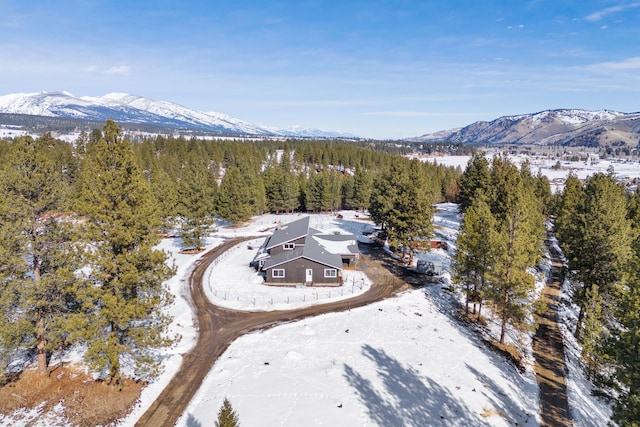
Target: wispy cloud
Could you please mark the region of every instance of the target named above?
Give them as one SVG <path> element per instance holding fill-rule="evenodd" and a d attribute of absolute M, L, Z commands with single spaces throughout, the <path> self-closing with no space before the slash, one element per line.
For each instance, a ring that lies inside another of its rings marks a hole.
<path fill-rule="evenodd" d="M 97 73 L 113 75 L 119 75 L 126 76 L 131 74 L 131 67 L 126 65 L 115 66 L 107 69 L 101 69 L 95 65 L 88 65 L 83 70 L 88 73 Z"/>
<path fill-rule="evenodd" d="M 112 67 L 104 71 L 105 74 L 123 75 L 127 75 L 131 74 L 131 69 L 129 66 L 125 65 L 119 65 L 121 66 Z"/>
<path fill-rule="evenodd" d="M 462 117 L 477 116 L 479 113 L 449 113 L 435 112 L 413 111 L 380 111 L 376 112 L 366 112 L 362 115 L 380 116 L 395 117 Z"/>
<path fill-rule="evenodd" d="M 594 64 L 589 67 L 591 70 L 598 71 L 632 71 L 636 70 L 640 71 L 640 57 L 632 57 L 619 61 L 615 61 L 605 62 Z"/>
<path fill-rule="evenodd" d="M 624 2 L 624 3 L 599 10 L 587 16 L 585 19 L 589 21 L 595 22 L 599 21 L 608 15 L 619 12 L 629 9 L 633 8 L 640 7 L 640 2 L 636 2 L 628 3 Z"/>

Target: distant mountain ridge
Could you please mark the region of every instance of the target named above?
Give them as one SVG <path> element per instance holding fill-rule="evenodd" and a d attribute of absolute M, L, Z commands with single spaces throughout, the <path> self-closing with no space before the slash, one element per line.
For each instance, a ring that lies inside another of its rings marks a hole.
<path fill-rule="evenodd" d="M 574 109 L 558 109 L 529 114 L 500 117 L 492 121 L 480 121 L 461 128 L 424 135 L 408 139 L 413 142 L 448 142 L 474 144 L 509 144 L 532 145 L 601 146 L 629 146 L 636 147 L 640 141 L 640 113 L 624 113 L 605 110 L 593 111 Z"/>
<path fill-rule="evenodd" d="M 139 96 L 122 93 L 111 93 L 98 97 L 77 97 L 67 92 L 41 92 L 37 93 L 22 93 L 0 96 L 0 114 L 22 115 L 84 120 L 91 122 L 103 122 L 110 118 L 119 123 L 146 125 L 170 129 L 196 131 L 223 135 L 246 136 L 322 137 L 335 137 L 358 138 L 351 134 L 296 127 L 283 130 L 254 125 L 221 113 L 213 112 L 201 112 L 170 102 L 153 100 Z"/>

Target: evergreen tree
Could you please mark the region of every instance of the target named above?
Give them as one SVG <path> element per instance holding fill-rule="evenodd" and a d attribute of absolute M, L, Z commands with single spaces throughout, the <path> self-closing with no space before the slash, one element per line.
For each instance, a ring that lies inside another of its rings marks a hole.
<path fill-rule="evenodd" d="M 476 313 L 476 305 L 478 305 L 477 314 L 479 319 L 481 314 L 482 300 L 491 269 L 493 268 L 495 247 L 497 238 L 496 231 L 496 223 L 488 205 L 483 197 L 477 197 L 465 212 L 456 242 L 457 246 L 453 264 L 454 281 L 463 284 L 465 289 L 465 311 L 469 314 L 469 305 L 473 302 L 473 313 Z"/>
<path fill-rule="evenodd" d="M 600 372 L 602 364 L 603 354 L 603 346 L 605 330 L 605 322 L 603 311 L 604 300 L 598 291 L 598 286 L 594 283 L 590 288 L 586 290 L 585 299 L 584 332 L 582 336 L 582 357 L 586 362 L 588 379 L 591 379 Z"/>
<path fill-rule="evenodd" d="M 430 183 L 425 170 L 418 160 L 408 161 L 400 157 L 398 160 L 393 162 L 389 170 L 379 176 L 372 193 L 370 208 L 371 217 L 374 222 L 383 226 L 388 232 L 389 238 L 392 244 L 402 245 L 403 253 L 407 247 L 409 250 L 409 263 L 413 263 L 413 250 L 421 239 L 430 238 L 433 232 L 433 226 L 432 222 L 434 195 L 433 191 L 435 186 Z"/>
<path fill-rule="evenodd" d="M 484 193 L 488 195 L 491 185 L 491 174 L 488 161 L 483 153 L 475 153 L 469 161 L 459 181 L 459 202 L 461 212 L 464 212 L 472 203 L 473 198 L 480 192 Z"/>
<path fill-rule="evenodd" d="M 284 210 L 282 205 L 281 198 L 280 187 L 282 179 L 280 169 L 273 166 L 268 166 L 262 174 L 265 189 L 265 193 L 267 201 L 267 207 L 269 211 L 279 214 L 281 210 Z"/>
<path fill-rule="evenodd" d="M 183 239 L 183 244 L 188 247 L 203 248 L 202 240 L 214 221 L 214 210 L 217 184 L 214 175 L 200 159 L 191 155 L 182 169 L 178 183 L 176 212 L 180 217 L 180 233 Z"/>
<path fill-rule="evenodd" d="M 373 222 L 381 226 L 383 230 L 387 229 L 391 218 L 393 214 L 394 205 L 394 201 L 397 197 L 397 189 L 393 181 L 394 172 L 390 170 L 389 172 L 379 175 L 375 178 L 369 206 L 369 211 Z M 397 167 L 392 166 L 392 170 L 397 170 Z"/>
<path fill-rule="evenodd" d="M 539 172 L 536 176 L 534 180 L 534 192 L 538 200 L 538 205 L 540 206 L 543 216 L 548 217 L 554 210 L 554 199 L 553 195 L 551 191 L 550 183 L 547 177 L 543 175 Z"/>
<path fill-rule="evenodd" d="M 224 398 L 223 404 L 218 413 L 217 419 L 215 423 L 215 427 L 239 427 L 239 421 L 238 416 L 227 398 Z"/>
<path fill-rule="evenodd" d="M 581 254 L 581 250 L 579 242 L 579 234 L 577 217 L 579 212 L 583 207 L 584 192 L 580 180 L 573 174 L 569 174 L 567 179 L 558 205 L 555 224 L 556 235 L 565 256 L 569 260 L 569 264 L 573 265 Z"/>
<path fill-rule="evenodd" d="M 104 126 L 104 135 L 86 157 L 81 171 L 76 206 L 76 211 L 86 219 L 82 239 L 87 247 L 85 254 L 87 266 L 84 285 L 78 289 L 78 296 L 82 304 L 82 313 L 76 317 L 76 333 L 88 342 L 85 358 L 93 368 L 103 373 L 111 383 L 121 385 L 121 364 L 126 359 L 135 363 L 137 376 L 143 378 L 153 377 L 157 372 L 158 365 L 153 356 L 154 349 L 172 344 L 165 336 L 170 319 L 162 309 L 172 301 L 163 283 L 173 272 L 165 264 L 166 255 L 152 247 L 158 242 L 157 233 L 160 224 L 156 201 L 152 196 L 149 186 L 134 156 L 131 144 L 121 138 L 120 128 L 110 119 Z"/>
<path fill-rule="evenodd" d="M 341 187 L 339 179 L 335 174 L 324 172 L 317 172 L 310 175 L 305 191 L 305 199 L 307 209 L 316 212 L 332 211 L 340 206 L 341 198 Z"/>
<path fill-rule="evenodd" d="M 578 287 L 573 299 L 579 304 L 580 308 L 575 334 L 578 339 L 580 336 L 585 306 L 585 291 L 595 284 L 603 298 L 608 302 L 611 289 L 622 277 L 624 270 L 631 258 L 633 237 L 630 222 L 627 218 L 627 202 L 624 189 L 618 184 L 612 176 L 598 173 L 589 178 L 584 190 L 585 196 L 582 211 L 575 217 L 576 225 L 575 237 L 569 252 L 569 269 L 575 271 Z"/>
<path fill-rule="evenodd" d="M 634 272 L 630 282 L 618 287 L 615 310 L 617 322 L 611 331 L 612 336 L 607 354 L 611 355 L 614 360 L 615 372 L 615 384 L 618 394 L 614 407 L 614 419 L 620 426 L 632 426 L 636 427 L 640 425 L 640 368 L 640 313 L 640 278 L 638 272 L 639 263 L 637 257 L 633 264 Z"/>
<path fill-rule="evenodd" d="M 38 371 L 46 374 L 48 366 L 47 352 L 60 348 L 69 330 L 69 315 L 74 307 L 73 289 L 76 280 L 73 273 L 79 264 L 70 233 L 70 224 L 60 218 L 66 188 L 59 168 L 52 156 L 53 143 L 49 136 L 34 141 L 31 137 L 18 138 L 12 145 L 2 164 L 0 176 L 0 189 L 4 196 L 0 201 L 0 237 L 2 250 L 0 258 L 0 307 L 3 320 L 0 335 L 0 352 L 6 362 L 17 348 L 34 350 L 37 356 Z"/>
<path fill-rule="evenodd" d="M 152 167 L 149 180 L 151 190 L 155 198 L 158 203 L 158 207 L 163 228 L 169 228 L 172 224 L 177 214 L 177 209 L 179 197 L 176 180 L 171 177 L 160 165 L 158 161 L 152 161 Z"/>
<path fill-rule="evenodd" d="M 249 187 L 240 169 L 235 166 L 227 170 L 221 182 L 217 198 L 217 209 L 219 216 L 235 224 L 248 220 L 252 215 L 257 214 L 253 201 L 255 190 Z M 264 195 L 264 187 L 262 189 Z"/>
<path fill-rule="evenodd" d="M 614 288 L 613 301 L 614 321 L 608 322 L 610 337 L 607 341 L 606 356 L 611 358 L 613 364 L 615 375 L 614 387 L 617 392 L 617 397 L 614 407 L 614 419 L 620 426 L 640 426 L 640 371 L 638 367 L 640 363 L 640 208 L 640 193 L 637 191 L 629 197 L 628 210 L 628 217 L 632 222 L 633 250 L 632 261 L 627 264 L 625 274 L 626 280 L 621 282 Z M 587 331 L 588 312 L 585 321 L 585 335 Z"/>
<path fill-rule="evenodd" d="M 515 166 L 505 159 L 494 158 L 491 172 L 494 187 L 492 209 L 496 217 L 498 234 L 495 246 L 495 262 L 491 271 L 490 285 L 486 293 L 487 298 L 494 304 L 494 308 L 501 321 L 500 343 L 504 344 L 507 324 L 520 329 L 524 328 L 526 316 L 531 312 L 533 303 L 530 293 L 534 285 L 534 278 L 527 272 L 527 268 L 536 264 L 538 260 L 544 236 L 543 220 L 535 196 L 525 189 L 525 182 Z"/>
<path fill-rule="evenodd" d="M 429 182 L 425 170 L 420 162 L 415 159 L 408 164 L 407 173 L 402 175 L 395 183 L 399 184 L 395 209 L 396 214 L 390 219 L 391 231 L 401 243 L 409 249 L 409 265 L 413 265 L 413 253 L 420 240 L 432 238 L 433 232 L 432 218 L 434 211 L 432 205 L 436 196 L 434 192 L 435 186 Z"/>
<path fill-rule="evenodd" d="M 371 173 L 367 171 L 362 167 L 357 167 L 354 174 L 354 202 L 353 200 L 354 207 L 363 211 L 369 207 L 371 197 L 373 188 L 373 177 Z"/>

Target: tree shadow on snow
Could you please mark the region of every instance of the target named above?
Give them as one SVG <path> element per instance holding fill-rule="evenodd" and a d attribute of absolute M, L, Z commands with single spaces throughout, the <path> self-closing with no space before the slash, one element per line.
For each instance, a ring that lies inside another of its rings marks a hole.
<path fill-rule="evenodd" d="M 361 402 L 366 406 L 369 417 L 375 424 L 383 426 L 445 426 L 458 425 L 462 426 L 475 425 L 489 425 L 487 421 L 475 414 L 462 402 L 457 399 L 446 389 L 428 377 L 423 377 L 412 368 L 403 366 L 399 361 L 391 357 L 382 350 L 365 345 L 362 353 L 376 364 L 378 377 L 382 380 L 383 387 L 378 387 L 371 381 L 360 374 L 352 367 L 346 364 L 344 366 L 345 372 L 344 376 L 357 393 Z"/>
<path fill-rule="evenodd" d="M 511 398 L 507 392 L 491 378 L 485 374 L 479 371 L 467 363 L 464 364 L 470 372 L 474 374 L 487 391 L 477 390 L 485 396 L 492 403 L 494 408 L 506 419 L 511 422 L 515 421 L 508 418 L 517 417 L 516 424 L 527 423 L 531 417 L 535 417 L 535 415 L 530 414 L 515 401 Z M 508 381 L 518 381 L 518 379 L 511 377 Z M 527 400 L 534 399 L 536 396 L 530 396 Z M 523 387 L 518 388 L 523 389 Z"/>
<path fill-rule="evenodd" d="M 186 425 L 188 427 L 202 427 L 202 423 L 195 418 L 192 414 L 188 414 L 187 416 Z"/>

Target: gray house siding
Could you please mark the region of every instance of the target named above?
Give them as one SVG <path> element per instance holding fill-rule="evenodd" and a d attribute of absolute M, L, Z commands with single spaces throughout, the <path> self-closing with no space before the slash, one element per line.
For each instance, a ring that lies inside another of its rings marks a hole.
<path fill-rule="evenodd" d="M 340 286 L 342 283 L 342 274 L 341 270 L 304 258 L 297 258 L 281 265 L 270 268 L 266 270 L 266 283 L 272 285 L 295 285 L 302 284 L 324 286 Z M 273 270 L 285 270 L 285 278 L 273 277 Z M 325 277 L 325 269 L 335 270 L 337 277 Z M 307 269 L 311 269 L 313 278 L 311 283 L 307 283 Z"/>
<path fill-rule="evenodd" d="M 285 243 L 282 243 L 270 249 L 270 252 L 271 256 L 275 256 L 285 252 L 291 251 L 283 248 Z M 305 237 L 302 237 L 286 243 L 292 243 L 297 247 L 303 246 L 305 242 Z"/>

